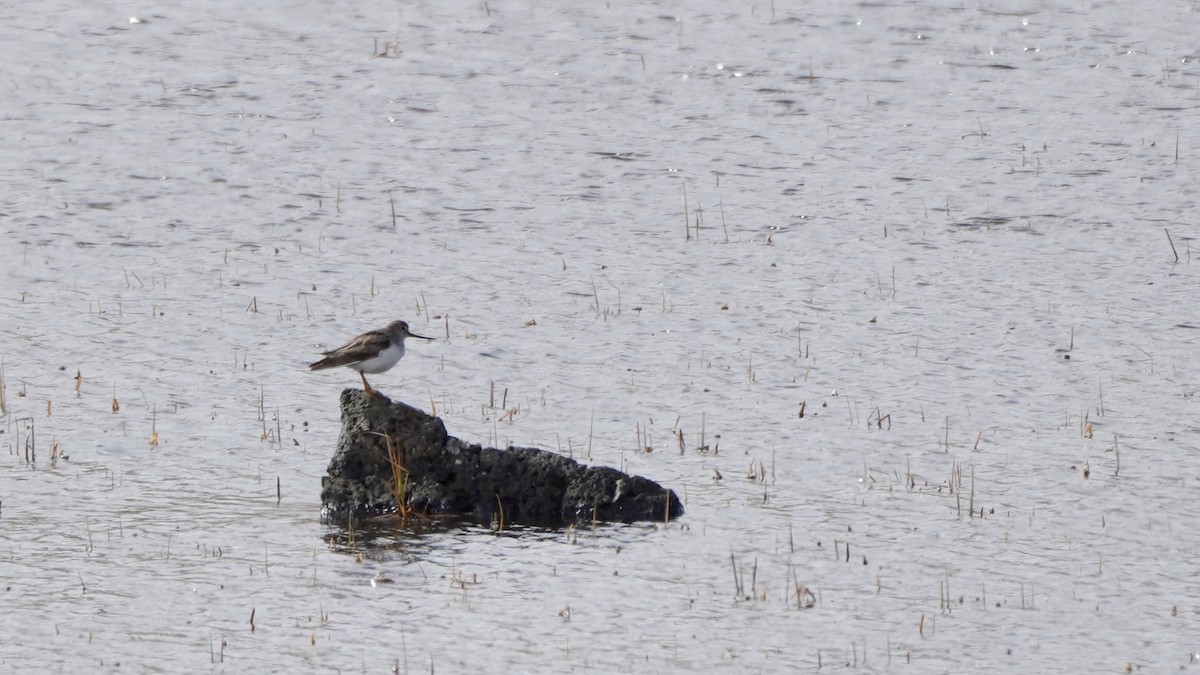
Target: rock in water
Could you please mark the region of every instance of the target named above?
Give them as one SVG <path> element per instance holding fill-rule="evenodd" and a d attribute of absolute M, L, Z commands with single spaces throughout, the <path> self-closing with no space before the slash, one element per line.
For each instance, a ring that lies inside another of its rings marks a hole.
<path fill-rule="evenodd" d="M 514 447 L 503 450 L 468 444 L 448 434 L 442 420 L 400 402 L 394 402 L 381 395 L 369 396 L 357 389 L 346 389 L 341 394 L 342 426 L 337 448 L 322 482 L 323 520 L 339 523 L 397 513 L 396 486 L 401 483 L 408 511 L 432 516 L 461 517 L 483 523 L 519 524 L 552 527 L 601 521 L 626 522 L 673 519 L 684 512 L 676 493 L 650 480 L 606 467 L 587 467 L 575 461 L 541 449 Z"/>

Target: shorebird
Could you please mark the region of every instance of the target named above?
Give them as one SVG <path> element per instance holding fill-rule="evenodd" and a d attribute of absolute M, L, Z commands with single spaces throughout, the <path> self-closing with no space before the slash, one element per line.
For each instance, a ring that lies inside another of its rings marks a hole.
<path fill-rule="evenodd" d="M 373 396 L 377 393 L 366 380 L 365 373 L 377 374 L 385 372 L 394 367 L 405 354 L 405 338 L 412 337 L 428 340 L 435 339 L 411 333 L 407 323 L 403 321 L 393 321 L 384 328 L 363 333 L 337 349 L 323 352 L 325 358 L 309 366 L 313 371 L 343 366 L 347 366 L 360 373 L 366 394 Z"/>

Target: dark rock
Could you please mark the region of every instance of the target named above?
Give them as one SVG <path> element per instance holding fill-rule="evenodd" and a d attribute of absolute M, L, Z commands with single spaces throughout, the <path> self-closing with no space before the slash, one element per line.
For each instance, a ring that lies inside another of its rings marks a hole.
<path fill-rule="evenodd" d="M 380 394 L 372 397 L 357 389 L 346 389 L 341 394 L 342 426 L 337 448 L 322 482 L 323 517 L 327 522 L 342 523 L 398 513 L 395 495 L 400 484 L 407 513 L 439 517 L 461 517 L 485 524 L 559 526 L 597 521 L 629 522 L 675 518 L 684 512 L 676 493 L 650 480 L 606 467 L 586 467 L 571 459 L 536 448 L 511 447 L 505 450 L 481 447 L 449 436 L 441 420 L 400 402 L 393 402 Z"/>

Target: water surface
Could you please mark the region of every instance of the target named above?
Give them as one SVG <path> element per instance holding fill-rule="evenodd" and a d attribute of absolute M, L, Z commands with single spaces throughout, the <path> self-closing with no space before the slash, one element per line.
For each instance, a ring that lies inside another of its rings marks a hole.
<path fill-rule="evenodd" d="M 870 3 L 825 8 L 808 3 L 464 3 L 253 6 L 216 0 L 130 16 L 126 8 L 57 3 L 6 17 L 0 158 L 0 335 L 4 404 L 0 566 L 6 597 L 0 661 L 8 671 L 155 670 L 482 672 L 788 672 L 817 669 L 932 672 L 1158 672 L 1195 666 L 1199 586 L 1190 500 L 1199 444 L 1195 246 L 1199 85 L 1193 7 L 1182 3 Z M 314 353 L 399 317 L 439 342 L 414 345 L 398 368 L 372 380 L 382 391 L 444 417 L 450 433 L 475 443 L 534 445 L 647 476 L 680 492 L 688 513 L 677 522 L 566 531 L 455 529 L 349 533 L 319 523 L 319 484 L 338 432 L 338 391 L 358 383 L 353 371 L 306 372 Z"/>

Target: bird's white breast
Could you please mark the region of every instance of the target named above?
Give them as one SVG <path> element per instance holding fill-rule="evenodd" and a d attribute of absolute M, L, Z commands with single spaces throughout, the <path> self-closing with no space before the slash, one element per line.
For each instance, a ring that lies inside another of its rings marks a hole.
<path fill-rule="evenodd" d="M 395 366 L 404 355 L 405 349 L 403 341 L 398 344 L 393 343 L 377 355 L 371 358 L 349 366 L 360 373 L 376 374 L 385 372 Z"/>

